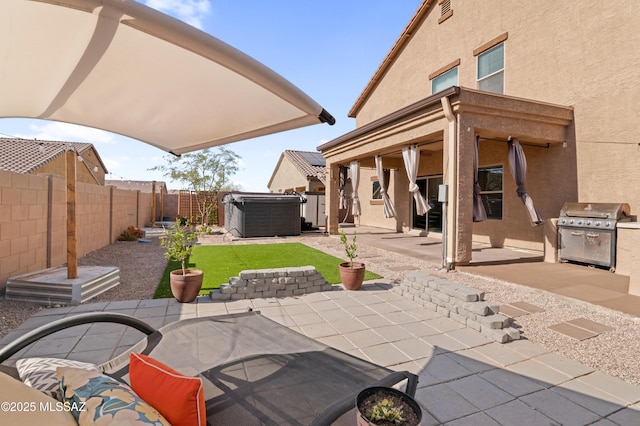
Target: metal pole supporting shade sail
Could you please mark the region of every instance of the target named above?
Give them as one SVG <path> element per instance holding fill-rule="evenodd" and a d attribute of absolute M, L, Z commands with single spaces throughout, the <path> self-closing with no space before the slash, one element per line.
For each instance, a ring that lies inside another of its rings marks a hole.
<path fill-rule="evenodd" d="M 352 188 L 352 212 L 353 216 L 360 216 L 361 212 L 361 208 L 359 199 L 358 195 L 359 177 L 359 161 L 352 161 L 350 164 L 350 168 Z"/>
<path fill-rule="evenodd" d="M 384 218 L 391 218 L 396 216 L 395 209 L 391 200 L 387 192 L 389 181 L 389 176 L 390 174 L 388 169 L 383 169 L 382 158 L 380 155 L 376 155 L 375 158 L 376 171 L 378 178 L 380 186 L 380 190 L 381 194 L 384 204 Z"/>
<path fill-rule="evenodd" d="M 413 194 L 417 215 L 425 215 L 430 210 L 430 206 L 426 202 L 425 198 L 421 195 L 419 187 L 416 183 L 417 176 L 419 165 L 419 151 L 416 145 L 412 146 L 407 146 L 402 148 L 402 152 L 404 163 L 410 184 L 409 185 L 409 192 Z"/>
<path fill-rule="evenodd" d="M 508 142 L 508 155 L 511 172 L 515 180 L 517 187 L 517 194 L 521 199 L 525 206 L 531 222 L 535 226 L 542 225 L 544 222 L 534 205 L 532 198 L 527 194 L 525 186 L 526 182 L 527 164 L 525 156 L 521 144 L 515 139 L 510 139 Z"/>
<path fill-rule="evenodd" d="M 178 154 L 301 127 L 322 122 L 335 123 L 334 118 L 305 93 L 276 73 L 252 58 L 210 35 L 133 0 L 1 0 L 0 8 L 0 117 L 37 118 L 78 124 L 109 131 L 137 139 L 169 152 Z"/>
<path fill-rule="evenodd" d="M 482 199 L 481 192 L 481 187 L 479 183 L 479 165 L 478 167 L 479 159 L 478 161 L 479 153 L 479 136 L 476 136 L 474 143 L 474 152 L 473 165 L 474 171 L 473 206 L 473 221 L 478 222 L 487 220 L 487 216 L 485 207 Z"/>

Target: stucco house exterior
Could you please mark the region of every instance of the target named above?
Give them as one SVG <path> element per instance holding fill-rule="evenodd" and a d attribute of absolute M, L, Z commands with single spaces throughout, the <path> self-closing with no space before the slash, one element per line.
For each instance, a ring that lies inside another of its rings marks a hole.
<path fill-rule="evenodd" d="M 279 158 L 267 186 L 270 193 L 300 193 L 306 201 L 301 205 L 301 216 L 313 228 L 325 225 L 326 212 L 325 208 L 326 164 L 325 160 L 320 153 L 314 152 L 291 150 L 285 150 Z"/>
<path fill-rule="evenodd" d="M 308 192 L 325 192 L 325 160 L 318 152 L 311 152 L 291 150 L 285 150 L 281 155 L 275 167 L 271 177 L 267 185 L 269 192 L 275 193 Z"/>
<path fill-rule="evenodd" d="M 528 1 L 470 0 L 424 0 L 351 108 L 349 116 L 356 119 L 356 129 L 318 147 L 325 159 L 328 176 L 326 190 L 329 233 L 337 232 L 341 168 L 356 163 L 359 171 L 360 224 L 444 238 L 447 266 L 468 263 L 472 258 L 472 241 L 541 251 L 553 237 L 551 225 L 567 201 L 628 203 L 634 216 L 640 211 L 640 147 L 635 109 L 640 103 L 640 12 L 634 0 L 606 4 L 593 0 L 565 4 L 550 0 Z M 516 183 L 510 171 L 509 149 L 521 149 L 527 161 L 526 185 Z M 375 156 L 379 155 L 380 169 L 389 169 L 386 192 L 395 209 L 395 217 L 385 217 Z M 517 192 L 526 190 L 542 220 L 533 220 Z M 416 199 L 410 189 L 418 190 L 431 208 L 425 216 L 416 213 Z M 474 222 L 474 199 L 484 205 L 488 219 Z M 416 164 L 404 161 L 415 154 L 419 162 L 413 184 L 408 173 Z"/>
<path fill-rule="evenodd" d="M 51 141 L 14 138 L 0 138 L 0 170 L 17 173 L 49 175 L 65 179 L 66 164 L 64 154 L 68 148 L 74 148 L 77 154 L 76 169 L 77 181 L 104 186 L 105 182 L 105 176 L 108 172 L 97 151 L 92 143 Z"/>

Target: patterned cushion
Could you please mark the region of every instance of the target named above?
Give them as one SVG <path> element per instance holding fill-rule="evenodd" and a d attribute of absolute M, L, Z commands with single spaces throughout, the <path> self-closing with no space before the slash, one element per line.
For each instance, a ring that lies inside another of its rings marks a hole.
<path fill-rule="evenodd" d="M 139 397 L 126 385 L 112 378 L 93 370 L 87 370 L 70 367 L 59 367 L 56 374 L 60 379 L 63 401 L 71 407 L 71 412 L 81 426 L 114 424 L 123 425 L 140 425 L 169 426 L 169 422 L 156 410 Z"/>
<path fill-rule="evenodd" d="M 66 426 L 78 426 L 72 415 L 56 404 L 62 404 L 62 403 L 23 383 L 19 380 L 0 372 L 0 400 L 3 404 L 3 407 L 0 411 L 0 425 L 21 426 L 47 425 Z"/>
<path fill-rule="evenodd" d="M 100 372 L 96 365 L 89 363 L 71 360 L 55 358 L 25 358 L 17 361 L 16 366 L 21 380 L 26 384 L 45 393 L 54 398 L 61 401 L 59 389 L 59 380 L 56 375 L 56 369 L 59 367 L 72 367 L 90 370 Z"/>

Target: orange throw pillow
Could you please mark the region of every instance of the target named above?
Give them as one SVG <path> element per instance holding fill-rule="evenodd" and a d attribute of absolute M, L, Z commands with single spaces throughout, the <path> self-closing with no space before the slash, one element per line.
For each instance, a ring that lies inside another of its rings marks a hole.
<path fill-rule="evenodd" d="M 204 396 L 204 389 L 200 378 L 185 376 L 156 360 L 143 354 L 131 353 L 130 358 L 129 374 L 131 387 L 137 395 L 157 410 L 174 426 L 206 426 L 206 412 Z"/>

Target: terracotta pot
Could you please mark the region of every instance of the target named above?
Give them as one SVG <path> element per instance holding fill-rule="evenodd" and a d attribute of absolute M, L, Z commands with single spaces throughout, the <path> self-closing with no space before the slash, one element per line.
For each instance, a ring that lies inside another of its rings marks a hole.
<path fill-rule="evenodd" d="M 358 290 L 361 286 L 364 280 L 365 270 L 365 264 L 358 262 L 344 262 L 339 265 L 340 276 L 342 283 L 347 290 Z"/>
<path fill-rule="evenodd" d="M 171 271 L 170 276 L 170 285 L 173 296 L 181 303 L 190 303 L 197 297 L 201 289 L 203 280 L 203 270 L 191 270 L 187 269 L 184 276 L 181 269 L 177 270 Z"/>
<path fill-rule="evenodd" d="M 387 422 L 379 421 L 377 424 L 367 418 L 376 403 L 386 399 L 390 400 L 396 408 L 402 408 L 405 422 L 400 425 L 413 426 L 421 425 L 422 411 L 418 403 L 411 397 L 405 393 L 397 389 L 388 387 L 370 387 L 362 390 L 358 395 L 356 399 L 356 407 L 357 425 L 362 426 L 382 425 L 393 424 L 392 422 Z"/>

